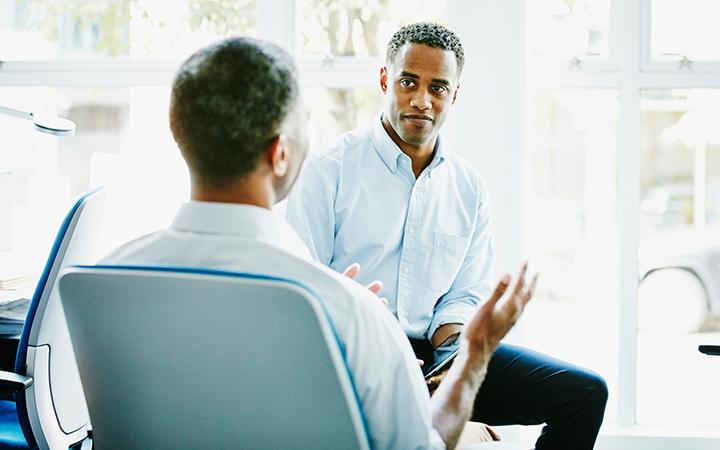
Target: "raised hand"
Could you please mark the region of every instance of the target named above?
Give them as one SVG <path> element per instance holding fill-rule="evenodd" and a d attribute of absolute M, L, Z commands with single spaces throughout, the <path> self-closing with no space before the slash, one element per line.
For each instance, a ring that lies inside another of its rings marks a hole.
<path fill-rule="evenodd" d="M 504 275 L 498 284 L 489 300 L 478 309 L 475 314 L 466 325 L 463 333 L 464 343 L 467 347 L 468 357 L 481 363 L 485 364 L 500 342 L 514 325 L 523 312 L 525 305 L 531 300 L 539 275 L 534 275 L 530 283 L 526 283 L 527 262 L 522 266 L 517 280 L 510 291 L 511 278 L 509 274 Z"/>

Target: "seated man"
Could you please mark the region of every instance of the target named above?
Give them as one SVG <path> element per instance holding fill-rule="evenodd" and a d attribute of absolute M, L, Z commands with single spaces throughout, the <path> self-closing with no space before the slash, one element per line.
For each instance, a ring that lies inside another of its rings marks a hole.
<path fill-rule="evenodd" d="M 400 28 L 388 42 L 385 64 L 379 71 L 378 84 L 385 100 L 382 112 L 367 126 L 346 133 L 309 158 L 298 183 L 289 198 L 286 217 L 319 261 L 339 272 L 355 262 L 363 266 L 359 281 L 379 280 L 384 286 L 382 293 L 418 355 L 427 365 L 435 361 L 437 352 L 451 346 L 476 309 L 492 292 L 491 278 L 494 253 L 491 235 L 491 216 L 489 196 L 477 171 L 445 145 L 439 132 L 459 94 L 465 54 L 461 42 L 453 32 L 437 24 L 417 23 Z M 482 389 L 478 393 L 471 420 L 499 425 L 514 424 L 547 424 L 536 443 L 536 449 L 592 449 L 603 419 L 607 396 L 607 385 L 598 374 L 528 349 L 502 344 L 493 357 Z M 476 130 L 463 130 L 472 136 Z"/>
<path fill-rule="evenodd" d="M 503 277 L 490 300 L 468 321 L 462 339 L 462 350 L 431 401 L 409 342 L 387 307 L 370 290 L 314 261 L 303 242 L 283 219 L 273 214 L 270 207 L 287 196 L 299 172 L 306 154 L 305 115 L 297 81 L 295 65 L 288 54 L 273 44 L 246 38 L 231 38 L 198 51 L 182 64 L 172 86 L 170 117 L 171 130 L 189 169 L 191 180 L 191 201 L 183 205 L 169 228 L 123 245 L 104 260 L 106 264 L 160 265 L 167 264 L 259 273 L 295 278 L 310 284 L 325 300 L 328 312 L 346 349 L 346 357 L 367 422 L 374 449 L 453 448 L 471 411 L 491 354 L 531 298 L 534 281 L 526 285 L 524 270 L 509 290 L 510 276 Z"/>

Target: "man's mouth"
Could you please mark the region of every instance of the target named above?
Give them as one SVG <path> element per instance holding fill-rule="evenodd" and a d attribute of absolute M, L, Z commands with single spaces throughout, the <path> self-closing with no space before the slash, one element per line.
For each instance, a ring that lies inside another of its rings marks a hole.
<path fill-rule="evenodd" d="M 425 115 L 410 114 L 408 115 L 404 115 L 403 118 L 411 123 L 411 124 L 419 126 L 424 126 L 429 123 L 433 123 L 433 118 L 429 116 Z"/>

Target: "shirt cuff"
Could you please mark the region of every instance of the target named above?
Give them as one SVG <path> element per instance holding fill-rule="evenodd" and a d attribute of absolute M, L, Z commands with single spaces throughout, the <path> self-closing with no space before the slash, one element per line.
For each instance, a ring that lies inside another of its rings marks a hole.
<path fill-rule="evenodd" d="M 440 310 L 436 311 L 429 327 L 427 337 L 430 341 L 436 330 L 442 325 L 452 323 L 466 324 L 475 312 L 477 306 L 464 303 L 456 303 L 454 304 L 446 305 Z"/>

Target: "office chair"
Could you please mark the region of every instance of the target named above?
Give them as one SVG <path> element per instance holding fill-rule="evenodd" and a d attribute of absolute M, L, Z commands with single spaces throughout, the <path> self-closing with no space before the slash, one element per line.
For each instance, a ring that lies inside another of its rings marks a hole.
<path fill-rule="evenodd" d="M 307 286 L 295 280 L 253 274 L 186 268 L 107 266 L 66 268 L 59 281 L 60 291 L 92 424 L 93 449 L 251 448 L 256 449 L 369 449 L 369 442 L 357 395 L 344 356 L 344 350 L 320 298 Z"/>
<path fill-rule="evenodd" d="M 39 448 L 44 449 L 66 449 L 86 439 L 90 425 L 88 415 L 63 311 L 59 299 L 57 280 L 60 270 L 69 264 L 88 263 L 94 262 L 93 256 L 104 200 L 104 192 L 99 188 L 82 196 L 75 204 L 65 218 L 58 232 L 47 261 L 30 303 L 17 351 L 14 372 L 0 372 L 0 393 L 4 394 L 0 404 L 0 448 L 17 449 Z"/>

